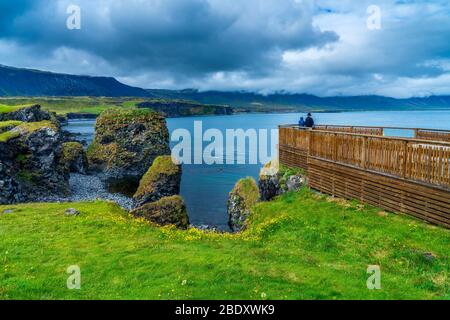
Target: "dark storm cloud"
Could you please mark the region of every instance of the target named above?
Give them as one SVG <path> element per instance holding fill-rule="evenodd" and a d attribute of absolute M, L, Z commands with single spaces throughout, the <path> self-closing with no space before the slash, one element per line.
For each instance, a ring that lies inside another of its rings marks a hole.
<path fill-rule="evenodd" d="M 300 4 L 294 1 L 262 0 L 251 0 L 234 2 L 198 0 L 132 1 L 77 1 L 82 11 L 82 29 L 78 31 L 70 31 L 65 28 L 66 9 L 70 2 L 62 1 L 41 0 L 38 5 L 25 1 L 21 1 L 20 10 L 8 10 L 8 19 L 11 23 L 11 27 L 3 33 L 3 38 L 15 40 L 25 45 L 35 45 L 41 50 L 53 50 L 59 47 L 67 47 L 88 52 L 104 59 L 117 66 L 133 70 L 146 69 L 187 73 L 194 76 L 209 72 L 242 70 L 258 74 L 276 67 L 280 61 L 283 50 L 306 48 L 312 46 L 320 46 L 337 40 L 337 35 L 331 32 L 322 32 L 312 26 L 312 13 L 310 5 Z M 28 4 L 29 10 L 22 9 Z"/>
<path fill-rule="evenodd" d="M 180 88 L 194 87 L 202 89 L 272 91 L 306 92 L 321 95 L 350 94 L 381 94 L 401 97 L 431 94 L 450 94 L 450 4 L 443 0 L 428 1 L 362 0 L 100 0 L 0 0 L 0 63 L 22 67 L 29 67 L 70 73 L 114 76 L 129 84 L 143 87 Z M 67 8 L 71 3 L 81 6 L 82 30 L 70 30 L 66 29 Z M 368 17 L 367 8 L 373 4 L 378 5 L 381 11 L 381 30 L 368 30 L 366 23 Z"/>

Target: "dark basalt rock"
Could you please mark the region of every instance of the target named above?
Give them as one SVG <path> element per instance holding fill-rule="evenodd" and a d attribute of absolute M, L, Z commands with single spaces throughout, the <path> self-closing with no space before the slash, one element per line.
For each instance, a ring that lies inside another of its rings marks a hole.
<path fill-rule="evenodd" d="M 52 114 L 46 111 L 41 110 L 41 105 L 34 105 L 29 107 L 24 107 L 11 112 L 5 113 L 0 114 L 0 121 L 10 121 L 15 120 L 13 121 L 32 122 L 38 122 L 48 120 L 52 120 Z"/>
<path fill-rule="evenodd" d="M 66 142 L 68 143 L 63 143 L 62 147 L 61 162 L 62 164 L 68 172 L 86 174 L 88 170 L 88 162 L 86 154 L 84 149 L 82 145 L 78 142 Z"/>
<path fill-rule="evenodd" d="M 259 177 L 259 189 L 262 202 L 263 201 L 269 201 L 279 195 L 283 193 L 280 182 L 281 175 L 279 169 L 278 162 L 272 161 L 268 163 L 261 169 Z"/>
<path fill-rule="evenodd" d="M 58 195 L 66 195 L 69 191 L 68 181 L 69 177 L 64 168 L 60 165 L 61 145 L 62 139 L 59 127 L 50 121 L 44 121 L 32 123 L 24 123 L 5 133 L 0 141 L 0 204 L 8 204 L 20 202 L 36 201 L 44 197 Z"/>
<path fill-rule="evenodd" d="M 181 165 L 175 164 L 170 156 L 162 156 L 157 157 L 150 168 L 141 180 L 138 188 L 133 197 L 138 207 L 146 203 L 160 200 L 162 198 L 179 194 L 181 181 L 182 172 Z"/>
<path fill-rule="evenodd" d="M 227 106 L 213 105 L 207 105 L 185 101 L 163 100 L 150 100 L 137 104 L 137 108 L 148 108 L 161 113 L 165 116 L 170 118 L 187 116 L 206 115 L 229 115 L 233 114 L 233 109 Z"/>
<path fill-rule="evenodd" d="M 169 225 L 174 225 L 179 228 L 186 229 L 189 225 L 189 219 L 184 201 L 180 196 L 176 195 L 177 196 L 166 197 L 162 198 L 156 202 L 148 203 L 132 211 L 131 214 L 138 218 L 143 218 L 147 220 L 162 226 Z"/>
<path fill-rule="evenodd" d="M 229 195 L 228 199 L 227 208 L 229 219 L 229 225 L 232 231 L 238 232 L 244 229 L 246 220 L 250 213 L 251 208 L 259 201 L 259 191 L 256 182 L 253 178 L 246 178 L 238 181 Z"/>
<path fill-rule="evenodd" d="M 74 208 L 70 208 L 66 210 L 65 210 L 64 214 L 67 216 L 76 216 L 80 215 L 80 212 Z"/>
<path fill-rule="evenodd" d="M 277 161 L 271 161 L 263 167 L 260 173 L 259 178 L 259 186 L 260 196 L 262 201 L 269 201 L 278 196 L 283 194 L 287 192 L 297 191 L 306 183 L 306 179 L 304 175 L 296 174 L 292 174 L 288 171 L 284 172 L 280 170 L 279 165 Z"/>
<path fill-rule="evenodd" d="M 100 173 L 102 180 L 109 186 L 128 184 L 133 184 L 137 185 L 152 164 L 156 157 L 170 154 L 169 141 L 169 133 L 166 124 L 165 118 L 160 114 L 147 110 L 134 110 L 112 109 L 104 112 L 97 118 L 95 139 L 93 143 L 88 149 L 88 158 L 90 168 Z"/>

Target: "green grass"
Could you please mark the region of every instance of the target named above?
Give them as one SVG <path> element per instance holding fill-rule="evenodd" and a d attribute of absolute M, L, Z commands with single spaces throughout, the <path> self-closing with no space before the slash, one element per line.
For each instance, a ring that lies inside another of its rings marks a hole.
<path fill-rule="evenodd" d="M 94 97 L 38 97 L 34 98 L 18 97 L 12 98 L 0 98 L 0 113 L 4 110 L 4 112 L 10 112 L 19 105 L 28 105 L 38 104 L 42 106 L 42 109 L 62 115 L 69 113 L 85 113 L 98 115 L 103 111 L 115 107 L 134 108 L 137 103 L 142 101 L 140 99 L 126 98 L 116 98 Z"/>
<path fill-rule="evenodd" d="M 23 122 L 19 121 L 1 121 L 0 124 L 0 131 L 5 128 L 14 127 L 19 125 Z"/>
<path fill-rule="evenodd" d="M 56 126 L 53 122 L 49 121 L 33 122 L 8 121 L 7 121 L 5 122 L 0 122 L 0 133 L 2 125 L 5 128 L 12 126 L 16 126 L 13 128 L 16 130 L 11 130 L 1 133 L 0 134 L 0 142 L 8 142 L 9 140 L 20 136 L 20 132 L 27 133 L 25 134 L 30 134 L 41 128 L 45 127 L 50 129 L 57 130 Z"/>
<path fill-rule="evenodd" d="M 135 109 L 137 104 L 146 101 L 156 101 L 169 104 L 181 100 L 171 99 L 157 99 L 151 98 L 145 99 L 141 98 L 121 97 L 113 98 L 115 97 L 32 97 L 0 97 L 0 113 L 5 112 L 10 112 L 25 105 L 27 106 L 37 104 L 41 105 L 42 109 L 62 115 L 70 113 L 84 113 L 98 115 L 104 111 L 112 108 Z M 192 102 L 192 108 L 186 110 L 182 110 L 181 115 L 189 116 L 196 115 L 204 115 L 213 114 L 215 109 L 211 106 Z"/>
<path fill-rule="evenodd" d="M 25 107 L 24 105 L 10 105 L 0 104 L 0 114 L 5 113 L 13 112 L 21 109 Z"/>
<path fill-rule="evenodd" d="M 11 139 L 18 137 L 20 134 L 21 133 L 8 131 L 0 134 L 0 142 L 4 143 L 9 141 Z"/>
<path fill-rule="evenodd" d="M 0 207 L 0 299 L 277 299 L 450 299 L 449 262 L 450 231 L 426 224 L 409 217 L 382 213 L 377 209 L 343 201 L 335 201 L 315 195 L 306 189 L 298 193 L 285 195 L 273 202 L 257 204 L 251 216 L 248 230 L 239 235 L 207 233 L 196 230 L 180 231 L 169 227 L 159 228 L 131 217 L 115 205 L 103 202 L 62 204 L 32 204 Z M 367 290 L 366 285 L 368 265 L 381 265 L 381 290 Z M 81 269 L 81 290 L 66 289 L 67 267 L 77 264 Z M 64 210 L 74 206 L 82 214 L 75 217 L 64 216 Z M 433 253 L 435 260 L 427 259 L 425 253 Z M 12 214 L 1 214 L 5 209 L 14 209 Z"/>

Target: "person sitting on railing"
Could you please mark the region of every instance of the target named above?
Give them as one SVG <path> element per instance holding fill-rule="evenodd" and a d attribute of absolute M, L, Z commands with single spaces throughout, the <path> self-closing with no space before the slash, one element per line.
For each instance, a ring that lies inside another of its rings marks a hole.
<path fill-rule="evenodd" d="M 299 123 L 299 127 L 304 127 L 305 125 L 305 121 L 303 117 L 300 117 Z"/>
<path fill-rule="evenodd" d="M 305 121 L 305 126 L 309 128 L 312 128 L 314 125 L 314 121 L 312 117 L 311 113 L 308 113 L 307 117 Z"/>

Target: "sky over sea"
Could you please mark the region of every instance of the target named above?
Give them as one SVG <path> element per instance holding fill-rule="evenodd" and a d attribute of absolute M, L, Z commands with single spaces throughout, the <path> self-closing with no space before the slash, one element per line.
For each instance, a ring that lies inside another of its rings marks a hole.
<path fill-rule="evenodd" d="M 276 91 L 313 94 L 321 96 L 374 94 L 403 98 L 407 97 L 450 94 L 450 1 L 433 1 L 355 0 L 74 0 L 0 0 L 0 64 L 74 74 L 112 76 L 127 84 L 147 88 L 218 90 L 242 90 L 269 93 Z M 79 8 L 79 26 L 68 29 L 68 20 L 74 22 L 73 4 Z"/>

